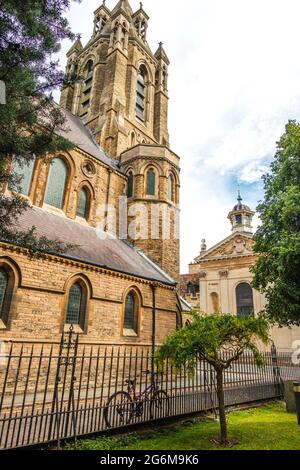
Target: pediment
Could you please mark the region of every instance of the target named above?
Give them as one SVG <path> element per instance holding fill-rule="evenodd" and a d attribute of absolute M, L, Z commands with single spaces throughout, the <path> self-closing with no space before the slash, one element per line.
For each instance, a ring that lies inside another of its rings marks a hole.
<path fill-rule="evenodd" d="M 222 258 L 234 257 L 241 256 L 248 256 L 253 254 L 253 246 L 254 242 L 251 234 L 238 233 L 234 233 L 227 238 L 222 241 L 208 250 L 204 253 L 195 259 L 196 263 L 211 259 Z"/>

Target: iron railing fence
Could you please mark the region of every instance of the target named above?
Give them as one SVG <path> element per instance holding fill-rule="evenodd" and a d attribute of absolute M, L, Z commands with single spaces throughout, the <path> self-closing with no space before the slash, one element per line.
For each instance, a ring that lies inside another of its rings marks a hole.
<path fill-rule="evenodd" d="M 124 427 L 159 419 L 216 409 L 217 405 L 215 372 L 207 362 L 198 360 L 196 372 L 192 377 L 184 367 L 178 372 L 167 362 L 163 370 L 158 373 L 151 357 L 151 348 L 139 346 L 132 347 L 83 344 L 79 343 L 78 336 L 72 332 L 62 337 L 60 344 L 44 344 L 10 343 L 6 345 L 6 351 L 0 358 L 0 449 L 10 449 L 57 441 L 100 432 L 109 429 Z M 282 397 L 282 379 L 300 379 L 300 367 L 292 364 L 290 353 L 277 353 L 275 347 L 270 351 L 264 353 L 264 366 L 260 368 L 255 365 L 252 353 L 246 353 L 226 371 L 224 376 L 226 405 L 232 405 Z"/>

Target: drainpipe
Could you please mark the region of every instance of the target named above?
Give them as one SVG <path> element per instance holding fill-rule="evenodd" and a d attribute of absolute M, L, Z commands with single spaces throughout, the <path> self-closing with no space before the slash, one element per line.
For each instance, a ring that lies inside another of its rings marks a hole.
<path fill-rule="evenodd" d="M 112 169 L 110 168 L 108 168 L 108 180 L 107 187 L 106 200 L 106 204 L 104 218 L 105 221 L 104 232 L 107 232 L 107 219 L 108 215 L 109 203 L 110 189 L 111 179 Z"/>
<path fill-rule="evenodd" d="M 153 375 L 154 371 L 154 360 L 156 344 L 156 295 L 157 283 L 153 283 L 152 285 L 151 283 L 152 295 L 152 348 L 151 352 L 152 356 L 151 361 L 151 372 Z"/>

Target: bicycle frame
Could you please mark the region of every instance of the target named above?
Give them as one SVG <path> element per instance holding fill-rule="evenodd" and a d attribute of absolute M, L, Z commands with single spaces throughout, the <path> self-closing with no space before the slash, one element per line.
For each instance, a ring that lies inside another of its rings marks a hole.
<path fill-rule="evenodd" d="M 159 374 L 155 373 L 151 375 L 151 384 L 144 389 L 141 393 L 137 395 L 136 392 L 136 380 L 132 381 L 134 383 L 128 385 L 128 391 L 129 395 L 133 397 L 134 401 L 138 402 L 141 401 L 146 398 L 147 399 L 150 395 L 159 390 L 158 379 L 158 375 Z"/>

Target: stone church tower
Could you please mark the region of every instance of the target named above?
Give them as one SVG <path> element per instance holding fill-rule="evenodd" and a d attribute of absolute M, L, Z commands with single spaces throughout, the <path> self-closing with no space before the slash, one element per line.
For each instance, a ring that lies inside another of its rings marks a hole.
<path fill-rule="evenodd" d="M 128 223 L 132 225 L 132 218 L 138 214 L 143 217 L 137 238 L 128 231 L 126 238 L 176 280 L 179 273 L 179 200 L 180 178 L 179 157 L 169 149 L 168 116 L 168 74 L 169 60 L 161 42 L 154 55 L 147 42 L 147 33 L 149 18 L 141 3 L 138 11 L 133 12 L 128 0 L 120 0 L 111 12 L 104 2 L 94 13 L 94 23 L 92 37 L 84 48 L 79 37 L 68 53 L 66 74 L 77 73 L 84 78 L 74 86 L 67 87 L 62 91 L 60 105 L 79 117 L 91 131 L 95 140 L 119 166 L 128 179 Z"/>

